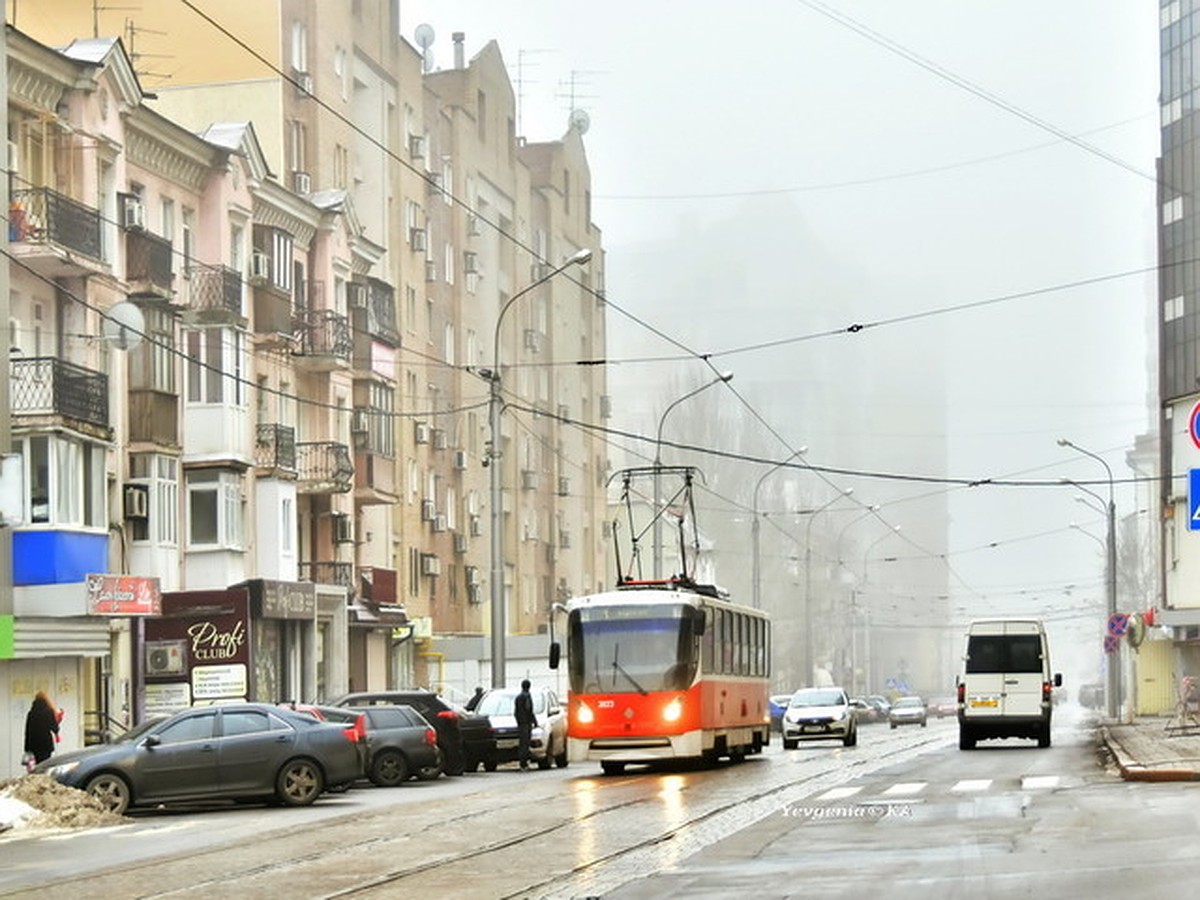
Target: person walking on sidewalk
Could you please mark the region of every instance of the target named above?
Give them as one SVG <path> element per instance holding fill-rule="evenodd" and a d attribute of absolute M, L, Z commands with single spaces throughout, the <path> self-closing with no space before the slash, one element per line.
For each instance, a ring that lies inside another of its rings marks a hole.
<path fill-rule="evenodd" d="M 536 721 L 533 708 L 533 700 L 530 692 L 531 682 L 525 678 L 521 683 L 521 689 L 514 701 L 514 714 L 518 730 L 518 759 L 521 770 L 527 770 L 529 761 L 532 730 Z"/>
<path fill-rule="evenodd" d="M 60 713 L 44 691 L 38 691 L 26 716 L 24 747 L 25 752 L 33 755 L 36 764 L 48 759 L 52 755 L 59 731 Z"/>

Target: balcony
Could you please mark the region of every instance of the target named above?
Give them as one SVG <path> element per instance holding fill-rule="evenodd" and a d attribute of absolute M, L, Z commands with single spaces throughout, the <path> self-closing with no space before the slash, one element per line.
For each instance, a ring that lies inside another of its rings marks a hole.
<path fill-rule="evenodd" d="M 25 420 L 15 423 L 29 427 L 65 425 L 106 440 L 111 438 L 108 376 L 92 370 L 53 358 L 12 359 L 10 392 L 13 413 Z M 43 421 L 28 421 L 35 418 Z"/>
<path fill-rule="evenodd" d="M 303 442 L 296 444 L 296 459 L 298 479 L 297 489 L 300 494 L 342 493 L 350 491 L 353 487 L 354 469 L 348 445 L 334 442 Z"/>
<path fill-rule="evenodd" d="M 242 278 L 238 271 L 222 265 L 193 265 L 187 283 L 187 304 L 191 317 L 201 323 L 231 324 L 242 317 Z"/>
<path fill-rule="evenodd" d="M 179 447 L 179 398 L 176 394 L 152 390 L 137 390 L 131 388 L 129 392 L 129 440 L 133 443 L 149 442 L 162 446 Z"/>
<path fill-rule="evenodd" d="M 296 348 L 294 354 L 297 358 L 297 367 L 309 371 L 327 371 L 349 367 L 353 348 L 348 318 L 332 310 L 316 309 L 306 311 L 296 317 L 294 335 L 296 339 Z"/>
<path fill-rule="evenodd" d="M 297 449 L 294 427 L 280 424 L 258 424 L 256 430 L 256 441 L 254 455 L 254 462 L 260 477 L 294 477 L 297 473 Z"/>
<path fill-rule="evenodd" d="M 131 230 L 125 232 L 126 276 L 130 296 L 143 300 L 173 300 L 173 272 L 172 245 L 170 241 L 145 231 Z"/>
<path fill-rule="evenodd" d="M 9 223 L 9 238 L 14 254 L 22 263 L 45 277 L 71 277 L 107 271 L 102 246 L 101 217 L 99 211 L 47 188 L 13 188 L 10 198 Z"/>
<path fill-rule="evenodd" d="M 298 567 L 298 575 L 300 580 L 318 584 L 334 585 L 347 588 L 352 594 L 354 589 L 353 570 L 353 563 L 347 562 L 299 562 Z"/>

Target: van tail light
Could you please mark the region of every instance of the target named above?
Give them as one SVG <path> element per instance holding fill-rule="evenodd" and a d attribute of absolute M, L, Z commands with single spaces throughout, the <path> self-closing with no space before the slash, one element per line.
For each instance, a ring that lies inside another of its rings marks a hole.
<path fill-rule="evenodd" d="M 1042 689 L 1042 698 L 1043 702 L 1050 702 L 1052 695 L 1052 683 L 1047 681 L 1048 682 L 1043 682 Z"/>
<path fill-rule="evenodd" d="M 366 717 L 365 714 L 359 714 L 355 719 L 353 724 L 347 725 L 343 730 L 347 739 L 354 743 L 367 743 Z"/>
<path fill-rule="evenodd" d="M 426 744 L 432 747 L 437 745 L 437 737 L 436 732 L 431 726 L 425 730 L 424 739 Z"/>
<path fill-rule="evenodd" d="M 959 683 L 957 687 L 957 695 L 956 699 L 958 704 L 963 704 L 965 701 L 965 683 Z"/>
<path fill-rule="evenodd" d="M 457 720 L 458 717 L 455 711 L 451 710 L 444 710 L 438 712 L 436 716 L 438 718 L 452 721 Z"/>

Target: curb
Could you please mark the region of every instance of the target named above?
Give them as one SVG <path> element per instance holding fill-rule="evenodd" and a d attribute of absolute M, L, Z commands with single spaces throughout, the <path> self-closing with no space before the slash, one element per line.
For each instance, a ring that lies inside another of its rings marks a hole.
<path fill-rule="evenodd" d="M 1120 743 L 1113 738 L 1107 726 L 1101 726 L 1100 730 L 1103 742 L 1113 757 L 1120 772 L 1122 779 L 1127 781 L 1158 782 L 1200 781 L 1200 772 L 1188 769 L 1151 768 L 1139 763 L 1128 754 Z"/>

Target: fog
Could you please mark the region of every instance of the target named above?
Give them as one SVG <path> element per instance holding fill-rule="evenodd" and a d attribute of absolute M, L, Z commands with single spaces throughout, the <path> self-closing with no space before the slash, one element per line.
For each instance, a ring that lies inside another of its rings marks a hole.
<path fill-rule="evenodd" d="M 717 580 L 742 601 L 753 595 L 751 523 L 760 514 L 762 599 L 781 623 L 775 661 L 782 681 L 805 677 L 780 655 L 798 639 L 806 580 L 814 580 L 834 631 L 867 597 L 878 638 L 892 648 L 873 675 L 917 670 L 921 688 L 944 686 L 968 619 L 986 615 L 1032 615 L 1047 618 L 1057 664 L 1074 684 L 1097 677 L 1105 586 L 1102 505 L 1110 488 L 1102 461 L 1056 443 L 1064 437 L 1111 466 L 1119 516 L 1142 516 L 1125 455 L 1154 425 L 1155 158 L 1157 150 L 1157 21 L 1155 5 L 1116 0 L 967 4 L 954 0 L 862 0 L 832 4 L 809 0 L 563 3 L 545 0 L 404 1 L 401 27 L 410 40 L 419 22 L 434 26 L 433 66 L 452 65 L 451 33 L 464 31 L 468 58 L 496 39 L 520 99 L 519 133 L 534 141 L 560 137 L 571 109 L 585 109 L 594 220 L 605 236 L 614 467 L 648 464 L 661 426 L 663 462 L 696 464 L 706 475 L 697 519 L 716 546 Z M 671 403 L 727 369 L 734 377 L 664 414 Z M 1121 600 L 1130 611 L 1154 604 L 1152 585 Z M 852 487 L 853 495 L 809 520 L 810 513 Z M 772 469 L 804 446 L 799 462 Z"/>

